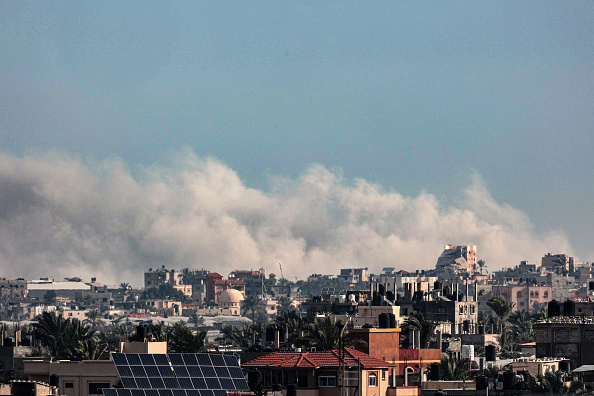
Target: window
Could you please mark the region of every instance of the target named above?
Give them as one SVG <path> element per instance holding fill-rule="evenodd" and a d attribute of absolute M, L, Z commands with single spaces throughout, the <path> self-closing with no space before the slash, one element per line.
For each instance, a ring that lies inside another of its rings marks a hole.
<path fill-rule="evenodd" d="M 473 314 L 475 313 L 475 307 L 476 306 L 472 305 L 470 307 L 470 313 Z"/>
<path fill-rule="evenodd" d="M 69 389 L 73 389 L 74 387 L 74 383 L 72 382 L 65 382 L 64 384 L 64 388 Z"/>
<path fill-rule="evenodd" d="M 110 383 L 97 383 L 89 382 L 88 385 L 88 393 L 91 394 L 103 394 L 102 389 L 105 388 L 110 388 Z"/>
<path fill-rule="evenodd" d="M 377 374 L 375 373 L 370 373 L 369 376 L 369 387 L 376 387 L 377 385 Z"/>
<path fill-rule="evenodd" d="M 544 293 L 544 297 L 547 298 L 548 296 L 548 291 L 545 291 Z"/>
<path fill-rule="evenodd" d="M 318 378 L 318 386 L 321 387 L 336 387 L 336 376 L 332 374 L 328 373 L 322 373 Z"/>

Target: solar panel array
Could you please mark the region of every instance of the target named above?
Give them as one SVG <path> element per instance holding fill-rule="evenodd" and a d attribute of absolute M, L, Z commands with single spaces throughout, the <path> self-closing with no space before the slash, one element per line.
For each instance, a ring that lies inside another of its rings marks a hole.
<path fill-rule="evenodd" d="M 247 391 L 249 388 L 236 357 L 229 355 L 203 354 L 180 354 L 112 353 L 112 357 L 125 389 L 103 389 L 104 395 L 109 396 L 227 396 L 227 391 Z"/>

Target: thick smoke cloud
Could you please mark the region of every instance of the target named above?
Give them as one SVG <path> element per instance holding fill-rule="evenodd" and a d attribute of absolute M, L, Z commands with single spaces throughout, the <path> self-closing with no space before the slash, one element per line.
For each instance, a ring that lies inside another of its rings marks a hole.
<path fill-rule="evenodd" d="M 157 165 L 133 171 L 117 159 L 90 164 L 68 155 L 54 153 L 18 158 L 6 155 L 0 157 L 0 269 L 2 277 L 38 278 L 43 276 L 66 277 L 78 276 L 88 281 L 93 275 L 102 283 L 115 284 L 125 281 L 141 286 L 143 272 L 149 268 L 206 268 L 226 276 L 232 270 L 266 268 L 268 272 L 278 272 L 278 263 L 282 263 L 285 276 L 302 278 L 313 273 L 333 274 L 346 267 L 367 267 L 376 273 L 386 266 L 409 270 L 432 268 L 445 244 L 477 244 L 480 258 L 485 259 L 490 269 L 516 265 L 521 259 L 536 263 L 545 252 L 572 252 L 565 236 L 559 233 L 537 234 L 531 222 L 522 212 L 494 201 L 479 175 L 474 175 L 469 189 L 451 194 L 464 196 L 455 206 L 443 206 L 434 195 L 425 192 L 410 198 L 360 179 L 350 180 L 321 166 L 312 165 L 296 180 L 272 178 L 268 193 L 246 187 L 234 171 L 216 159 L 198 157 L 187 151 L 165 165 Z"/>

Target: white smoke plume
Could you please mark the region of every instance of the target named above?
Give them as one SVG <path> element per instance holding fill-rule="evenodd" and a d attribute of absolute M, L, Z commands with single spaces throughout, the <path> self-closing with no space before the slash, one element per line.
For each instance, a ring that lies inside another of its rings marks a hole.
<path fill-rule="evenodd" d="M 198 157 L 190 152 L 185 152 L 169 163 L 132 171 L 118 159 L 89 164 L 66 154 L 51 153 L 21 157 L 0 154 L 0 276 L 5 278 L 80 277 L 87 281 L 94 275 L 100 283 L 117 284 L 125 281 L 141 287 L 144 272 L 149 268 L 206 268 L 226 276 L 235 269 L 264 269 L 277 273 L 281 262 L 285 277 L 302 279 L 312 273 L 337 274 L 340 268 L 365 267 L 376 274 L 384 267 L 411 270 L 433 268 L 445 244 L 477 244 L 479 258 L 486 260 L 490 270 L 517 265 L 521 259 L 536 263 L 545 252 L 572 252 L 567 239 L 562 233 L 536 234 L 531 222 L 522 212 L 494 200 L 479 175 L 475 175 L 462 200 L 454 206 L 444 207 L 434 195 L 425 192 L 410 198 L 360 179 L 349 180 L 319 165 L 312 165 L 296 180 L 273 178 L 268 192 L 246 187 L 234 171 L 216 159 Z"/>

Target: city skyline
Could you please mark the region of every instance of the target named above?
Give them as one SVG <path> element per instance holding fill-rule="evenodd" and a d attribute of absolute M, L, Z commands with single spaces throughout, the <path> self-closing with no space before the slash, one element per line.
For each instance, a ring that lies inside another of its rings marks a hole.
<path fill-rule="evenodd" d="M 0 3 L 0 268 L 4 277 L 33 275 L 95 276 L 98 271 L 111 279 L 164 264 L 170 267 L 275 268 L 281 261 L 288 276 L 363 266 L 378 271 L 386 265 L 405 269 L 434 266 L 444 244 L 474 244 L 492 269 L 516 265 L 522 260 L 536 262 L 546 253 L 566 253 L 581 261 L 593 261 L 590 200 L 592 195 L 594 100 L 594 31 L 592 2 L 459 3 L 369 4 L 182 3 L 169 7 L 160 3 L 93 3 L 61 4 L 6 2 Z"/>

